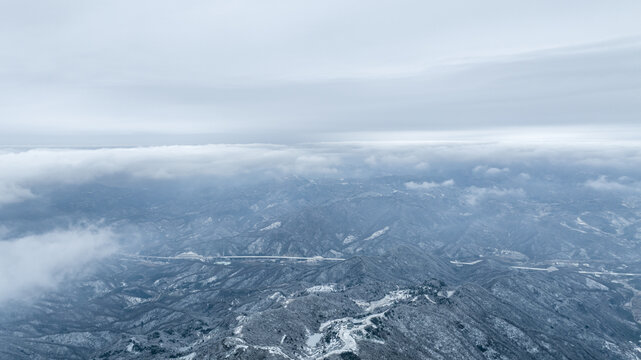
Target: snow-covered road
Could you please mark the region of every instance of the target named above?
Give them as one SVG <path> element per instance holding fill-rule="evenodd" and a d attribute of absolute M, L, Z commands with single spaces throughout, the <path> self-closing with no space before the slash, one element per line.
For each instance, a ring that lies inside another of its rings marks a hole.
<path fill-rule="evenodd" d="M 328 257 L 316 256 L 312 257 L 292 256 L 261 255 L 237 255 L 215 256 L 204 256 L 192 252 L 182 253 L 175 256 L 154 256 L 148 255 L 126 254 L 122 256 L 141 259 L 162 260 L 195 260 L 204 261 L 227 260 L 237 259 L 274 260 L 287 260 L 310 261 L 342 261 L 346 259 L 342 258 Z"/>

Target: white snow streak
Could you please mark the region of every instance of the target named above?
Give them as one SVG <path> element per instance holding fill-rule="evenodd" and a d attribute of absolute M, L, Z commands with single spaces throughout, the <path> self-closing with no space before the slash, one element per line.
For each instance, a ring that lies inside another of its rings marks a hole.
<path fill-rule="evenodd" d="M 375 232 L 368 237 L 363 240 L 367 241 L 372 240 L 377 238 L 383 235 L 389 230 L 389 226 L 387 226 L 382 229 Z"/>
<path fill-rule="evenodd" d="M 280 227 L 281 226 L 281 222 L 279 221 L 277 221 L 261 229 L 260 230 L 260 231 L 264 231 L 276 229 Z"/>

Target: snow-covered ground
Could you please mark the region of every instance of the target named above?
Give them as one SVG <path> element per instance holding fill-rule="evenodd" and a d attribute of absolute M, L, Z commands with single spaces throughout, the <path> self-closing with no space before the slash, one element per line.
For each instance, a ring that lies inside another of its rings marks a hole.
<path fill-rule="evenodd" d="M 260 231 L 266 231 L 276 229 L 280 227 L 281 226 L 281 222 L 280 221 L 276 221 L 269 225 L 260 229 Z"/>
<path fill-rule="evenodd" d="M 357 238 L 357 237 L 353 235 L 349 235 L 345 237 L 343 241 L 343 244 L 348 244 L 358 239 Z"/>
<path fill-rule="evenodd" d="M 308 293 L 320 293 L 335 292 L 336 290 L 335 288 L 335 284 L 326 284 L 322 285 L 318 285 L 310 287 L 305 290 Z"/>
<path fill-rule="evenodd" d="M 591 289 L 598 290 L 606 291 L 610 289 L 606 286 L 592 279 L 588 278 L 586 278 L 586 286 Z"/>
<path fill-rule="evenodd" d="M 125 257 L 148 260 L 146 259 L 163 260 L 194 260 L 203 261 L 223 259 L 245 259 L 249 260 L 253 259 L 260 260 L 278 259 L 291 260 L 318 261 L 340 261 L 345 260 L 344 258 L 315 256 L 311 257 L 296 256 L 258 255 L 240 255 L 218 256 L 202 256 L 189 251 L 188 255 L 183 255 L 187 253 L 182 253 L 176 256 L 162 256 L 138 255 L 124 254 Z M 215 262 L 215 264 L 225 265 L 229 265 L 229 262 L 221 262 Z"/>
<path fill-rule="evenodd" d="M 474 265 L 479 263 L 483 261 L 482 259 L 479 259 L 474 261 L 468 262 L 463 262 L 456 260 L 452 260 L 449 262 L 455 265 Z"/>
<path fill-rule="evenodd" d="M 410 297 L 409 290 L 397 290 L 389 293 L 382 298 L 378 300 L 370 302 L 362 301 L 356 301 L 357 305 L 364 308 L 364 311 L 371 312 L 379 308 L 391 305 L 400 300 L 408 299 Z"/>
<path fill-rule="evenodd" d="M 311 335 L 306 339 L 306 346 L 308 346 L 310 348 L 314 348 L 322 338 L 322 334 L 320 333 L 315 333 Z"/>
<path fill-rule="evenodd" d="M 184 252 L 179 254 L 174 257 L 177 259 L 190 259 L 194 260 L 205 261 L 206 259 L 206 257 L 200 255 L 192 251 L 187 251 L 189 252 Z"/>
<path fill-rule="evenodd" d="M 584 234 L 588 233 L 586 231 L 576 228 L 572 227 L 565 222 L 561 222 L 560 225 L 574 231 L 579 232 Z"/>
<path fill-rule="evenodd" d="M 546 268 L 525 267 L 523 267 L 525 266 L 511 266 L 511 268 L 516 269 L 527 270 L 538 271 L 542 271 L 551 272 L 558 271 L 558 268 L 554 267 L 555 266 L 550 266 Z"/>
<path fill-rule="evenodd" d="M 377 328 L 377 326 L 372 320 L 375 318 L 384 316 L 385 311 L 373 313 L 375 310 L 392 305 L 398 301 L 410 298 L 409 290 L 396 290 L 387 294 L 382 298 L 371 302 L 355 300 L 358 305 L 363 308 L 366 313 L 363 317 L 346 317 L 330 320 L 321 324 L 317 332 L 312 334 L 307 334 L 306 345 L 306 355 L 302 358 L 309 359 L 324 359 L 331 356 L 349 352 L 358 352 L 358 347 L 357 341 L 368 341 L 372 342 L 383 343 L 380 339 L 366 337 L 365 327 Z M 320 340 L 329 333 L 330 337 L 329 342 Z"/>
<path fill-rule="evenodd" d="M 376 329 L 377 325 L 372 322 L 372 319 L 384 316 L 384 312 L 371 314 L 363 318 L 356 318 L 348 317 L 331 320 L 323 323 L 319 328 L 319 332 L 308 336 L 306 343 L 308 346 L 308 359 L 324 359 L 334 355 L 339 355 L 346 352 L 358 352 L 358 347 L 357 340 L 364 341 L 370 341 L 380 343 L 384 342 L 374 339 L 366 339 L 364 336 L 366 327 L 370 326 Z M 322 334 L 329 331 L 338 334 L 330 340 L 329 344 L 319 341 L 322 337 Z M 309 346 L 313 343 L 315 346 Z"/>
<path fill-rule="evenodd" d="M 603 272 L 595 271 L 592 272 L 588 271 L 577 271 L 582 274 L 598 275 L 602 275 L 621 276 L 641 276 L 641 274 L 639 273 L 621 273 L 615 272 L 601 271 Z"/>
<path fill-rule="evenodd" d="M 367 241 L 372 240 L 377 238 L 383 235 L 389 230 L 389 226 L 387 226 L 373 233 L 368 237 L 363 240 Z"/>
<path fill-rule="evenodd" d="M 595 233 L 597 233 L 603 235 L 612 235 L 605 232 L 600 229 L 585 222 L 581 217 L 577 217 L 575 221 L 578 225 L 584 228 L 592 231 Z"/>
<path fill-rule="evenodd" d="M 132 306 L 140 304 L 145 302 L 148 301 L 148 300 L 138 297 L 123 295 L 123 299 L 127 302 L 128 306 Z"/>

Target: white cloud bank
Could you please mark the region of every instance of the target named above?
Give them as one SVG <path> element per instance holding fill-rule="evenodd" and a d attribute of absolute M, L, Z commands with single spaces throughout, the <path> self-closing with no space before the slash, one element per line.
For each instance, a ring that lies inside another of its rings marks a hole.
<path fill-rule="evenodd" d="M 484 187 L 479 187 L 471 186 L 466 189 L 466 193 L 463 197 L 464 200 L 468 205 L 473 206 L 477 205 L 479 202 L 484 200 L 488 198 L 511 197 L 524 197 L 526 194 L 524 190 L 519 188 L 515 189 L 503 189 L 495 187 L 488 188 Z"/>
<path fill-rule="evenodd" d="M 493 176 L 507 173 L 511 170 L 508 168 L 502 168 L 490 167 L 483 165 L 478 165 L 473 169 L 474 173 L 478 173 L 483 174 L 487 176 Z"/>
<path fill-rule="evenodd" d="M 454 185 L 455 183 L 453 179 L 449 179 L 444 181 L 440 183 L 436 182 L 428 182 L 426 181 L 421 183 L 413 182 L 407 182 L 405 183 L 405 187 L 410 190 L 429 190 L 440 187 L 450 187 Z"/>
<path fill-rule="evenodd" d="M 616 181 L 608 180 L 606 176 L 601 176 L 593 180 L 589 180 L 584 183 L 585 186 L 596 190 L 604 191 L 627 192 L 641 192 L 641 183 L 632 181 L 629 179 L 619 179 L 620 181 Z"/>
<path fill-rule="evenodd" d="M 65 279 L 81 274 L 92 262 L 110 255 L 117 249 L 115 235 L 108 229 L 89 227 L 65 230 L 58 230 L 38 235 L 33 235 L 12 239 L 0 240 L 0 303 L 10 300 L 19 300 L 33 296 L 43 291 L 55 289 Z"/>
<path fill-rule="evenodd" d="M 230 176 L 257 172 L 279 174 L 330 174 L 336 171 L 337 157 L 330 154 L 319 154 L 298 148 L 273 145 L 205 145 L 201 146 L 169 146 L 134 148 L 68 149 L 36 149 L 25 151 L 0 153 L 0 205 L 18 202 L 34 197 L 30 187 L 42 183 L 80 184 L 91 181 L 102 176 L 125 174 L 135 177 L 155 179 L 167 179 L 200 175 Z"/>
<path fill-rule="evenodd" d="M 487 176 L 509 173 L 512 164 L 535 159 L 546 161 L 553 165 L 632 169 L 641 167 L 641 148 L 638 142 L 620 142 L 612 140 L 595 142 L 563 142 L 542 144 L 519 141 L 517 145 L 511 137 L 508 142 L 493 138 L 486 141 L 481 137 L 481 141 L 383 141 L 320 143 L 288 146 L 263 144 L 233 145 L 162 146 L 125 148 L 0 150 L 0 206 L 30 199 L 38 196 L 38 186 L 52 184 L 83 184 L 103 177 L 122 175 L 146 179 L 171 179 L 183 177 L 206 176 L 226 177 L 237 176 L 250 178 L 259 175 L 279 177 L 292 175 L 349 177 L 375 174 L 420 173 L 433 164 L 466 163 L 475 164 L 491 162 L 495 167 L 477 166 L 477 173 Z M 410 190 L 427 189 L 454 185 L 452 180 L 441 182 L 410 182 L 405 185 Z M 586 185 L 594 187 L 603 186 L 607 179 L 602 178 Z M 624 187 L 634 185 L 622 182 Z"/>

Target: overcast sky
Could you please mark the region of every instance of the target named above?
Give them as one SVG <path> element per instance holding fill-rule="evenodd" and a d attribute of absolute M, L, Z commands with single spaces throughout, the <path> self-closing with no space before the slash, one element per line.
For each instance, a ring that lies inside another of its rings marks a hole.
<path fill-rule="evenodd" d="M 359 134 L 445 131 L 544 126 L 634 126 L 641 115 L 641 2 L 637 0 L 603 1 L 524 1 L 502 0 L 474 1 L 213 1 L 64 1 L 0 1 L 0 144 L 112 145 L 229 142 L 290 142 L 358 138 Z"/>

